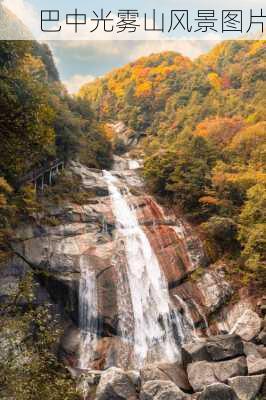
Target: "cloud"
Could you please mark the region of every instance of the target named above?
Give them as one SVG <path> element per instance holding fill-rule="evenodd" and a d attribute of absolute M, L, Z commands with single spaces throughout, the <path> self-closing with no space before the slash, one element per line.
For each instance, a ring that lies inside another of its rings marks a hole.
<path fill-rule="evenodd" d="M 66 80 L 63 81 L 69 92 L 69 93 L 73 94 L 77 93 L 81 86 L 86 83 L 91 82 L 95 79 L 95 77 L 91 75 L 86 75 L 74 74 L 70 79 Z"/>
<path fill-rule="evenodd" d="M 39 29 L 39 18 L 38 14 L 36 10 L 30 2 L 25 0 L 4 0 L 2 4 L 14 14 L 26 25 L 29 30 L 33 32 Z"/>
<path fill-rule="evenodd" d="M 137 43 L 132 49 L 130 53 L 130 62 L 138 58 L 143 56 L 147 56 L 153 53 L 157 53 L 167 51 L 174 51 L 180 53 L 185 56 L 187 56 L 194 59 L 213 46 L 217 43 L 213 41 L 185 40 L 177 40 L 169 41 L 161 40 L 156 42 L 152 41 L 142 41 Z"/>

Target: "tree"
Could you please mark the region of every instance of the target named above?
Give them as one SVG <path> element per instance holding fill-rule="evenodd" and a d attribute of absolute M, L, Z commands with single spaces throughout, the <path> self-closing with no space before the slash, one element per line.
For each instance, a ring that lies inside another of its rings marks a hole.
<path fill-rule="evenodd" d="M 248 198 L 244 206 L 240 216 L 240 220 L 239 239 L 243 247 L 242 254 L 246 264 L 255 274 L 260 280 L 265 282 L 266 274 L 266 251 L 265 253 L 266 245 L 266 185 L 258 184 L 248 190 L 247 196 Z"/>

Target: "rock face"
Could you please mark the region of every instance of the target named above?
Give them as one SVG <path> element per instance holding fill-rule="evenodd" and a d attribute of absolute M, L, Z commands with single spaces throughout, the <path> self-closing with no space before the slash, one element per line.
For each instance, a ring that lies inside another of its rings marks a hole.
<path fill-rule="evenodd" d="M 236 322 L 234 328 L 233 326 L 232 332 L 233 332 L 239 335 L 243 340 L 248 341 L 249 341 L 256 337 L 259 333 L 261 329 L 262 325 L 262 321 L 258 314 L 253 311 L 249 309 L 243 313 L 243 314 Z"/>
<path fill-rule="evenodd" d="M 184 400 L 189 397 L 183 392 L 173 383 L 168 381 L 160 380 L 154 380 L 145 383 L 142 388 L 140 394 L 140 400 Z"/>
<path fill-rule="evenodd" d="M 238 400 L 233 390 L 228 386 L 224 384 L 220 383 L 216 383 L 209 386 L 203 391 L 199 397 L 199 400 Z"/>
<path fill-rule="evenodd" d="M 0 299 L 8 303 L 17 290 L 22 276 L 33 266 L 39 273 L 40 288 L 38 296 L 43 297 L 44 293 L 49 302 L 55 303 L 59 313 L 67 318 L 67 330 L 64 337 L 62 353 L 70 362 L 73 368 L 78 351 L 79 333 L 76 328 L 79 324 L 79 285 L 81 267 L 87 266 L 95 271 L 97 283 L 98 309 L 98 336 L 107 339 L 99 344 L 99 359 L 90 367 L 95 368 L 105 368 L 116 364 L 118 358 L 114 351 L 115 343 L 108 337 L 118 335 L 119 316 L 117 283 L 118 279 L 116 265 L 124 266 L 126 262 L 122 249 L 116 239 L 115 219 L 112 210 L 108 188 L 101 171 L 89 169 L 77 163 L 71 163 L 68 173 L 76 177 L 84 192 L 91 194 L 84 205 L 64 202 L 58 206 L 48 206 L 44 214 L 34 215 L 30 221 L 17 229 L 12 245 L 17 254 L 3 269 L 3 273 L 0 279 Z M 131 203 L 160 263 L 170 287 L 176 286 L 202 263 L 204 255 L 201 243 L 188 224 L 181 220 L 170 210 L 164 209 L 157 204 L 154 199 L 144 193 L 142 184 L 134 169 L 117 173 L 123 190 L 125 184 L 132 190 Z M 129 168 L 130 160 L 122 160 Z M 44 221 L 56 221 L 50 225 Z M 70 333 L 69 341 L 65 336 Z M 192 291 L 198 289 L 193 287 Z"/>
<path fill-rule="evenodd" d="M 33 215 L 31 221 L 18 228 L 12 244 L 16 254 L 10 262 L 3 266 L 0 281 L 0 301 L 8 304 L 17 293 L 21 279 L 30 268 L 34 268 L 38 273 L 39 287 L 37 291 L 36 301 L 39 305 L 48 302 L 54 304 L 57 312 L 65 318 L 64 324 L 65 332 L 61 342 L 60 357 L 72 368 L 77 367 L 80 340 L 79 321 L 79 294 L 80 274 L 83 268 L 93 269 L 97 280 L 98 315 L 97 328 L 98 342 L 91 368 L 104 369 L 114 366 L 126 366 L 127 358 L 121 359 L 121 352 L 125 354 L 130 351 L 122 341 L 120 335 L 119 321 L 121 317 L 119 310 L 118 274 L 126 265 L 125 250 L 116 237 L 117 232 L 108 189 L 102 171 L 89 169 L 77 163 L 71 163 L 68 173 L 78 178 L 83 191 L 90 194 L 83 205 L 65 202 L 57 206 L 48 206 L 46 212 L 39 215 Z M 125 183 L 129 190 L 130 204 L 135 210 L 139 222 L 146 234 L 158 259 L 168 283 L 173 311 L 180 311 L 182 323 L 203 337 L 209 335 L 207 317 L 219 311 L 232 294 L 232 289 L 226 279 L 223 265 L 210 266 L 206 269 L 207 262 L 200 239 L 190 225 L 183 220 L 172 210 L 159 206 L 155 199 L 145 193 L 142 181 L 138 177 L 135 171 L 139 166 L 137 162 L 132 163 L 129 159 L 116 160 L 123 171 L 113 173 L 118 177 L 123 192 Z M 195 372 L 195 379 L 189 371 L 192 387 L 202 388 L 204 383 L 225 382 L 229 377 L 242 374 L 245 368 L 243 358 L 234 359 L 243 354 L 243 345 L 238 335 L 218 336 L 185 345 L 183 351 L 184 365 Z M 180 366 L 161 364 L 142 370 L 142 382 L 163 380 L 176 385 L 182 390 L 187 391 L 191 390 L 186 374 Z M 236 325 L 234 331 L 246 340 L 257 338 L 263 344 L 263 337 L 258 336 L 262 320 L 250 310 L 242 321 Z M 249 367 L 252 374 L 262 373 L 264 369 L 263 362 L 256 356 L 259 361 L 252 363 L 249 359 Z M 202 383 L 197 371 L 197 362 L 203 362 L 206 367 Z M 200 267 L 196 279 L 191 276 Z M 129 298 L 124 306 L 131 306 Z M 233 328 L 230 320 L 229 328 Z M 20 298 L 21 306 L 24 300 Z"/>
<path fill-rule="evenodd" d="M 230 286 L 226 281 L 224 277 L 223 271 L 222 270 L 214 274 L 209 272 L 205 273 L 199 281 L 197 285 L 202 293 L 205 300 L 205 304 L 208 309 L 212 312 L 216 311 L 223 304 L 226 299 L 230 298 L 231 294 L 232 294 L 232 290 Z"/>
<path fill-rule="evenodd" d="M 195 391 L 200 391 L 204 389 L 204 387 L 218 382 L 227 382 L 228 379 L 232 377 L 246 375 L 247 373 L 247 365 L 245 357 L 241 357 L 225 361 L 217 362 L 213 362 L 201 361 L 189 364 L 187 369 L 189 382 Z"/>
<path fill-rule="evenodd" d="M 258 394 L 262 386 L 265 375 L 260 375 L 256 376 L 236 377 L 228 380 L 228 382 L 229 386 L 233 389 L 239 399 L 240 400 L 250 400 L 255 399 L 255 398 Z"/>
<path fill-rule="evenodd" d="M 118 368 L 113 367 L 101 374 L 101 378 L 97 389 L 96 396 L 96 400 L 137 400 L 137 396 L 135 387 L 133 383 L 127 374 L 122 370 Z"/>

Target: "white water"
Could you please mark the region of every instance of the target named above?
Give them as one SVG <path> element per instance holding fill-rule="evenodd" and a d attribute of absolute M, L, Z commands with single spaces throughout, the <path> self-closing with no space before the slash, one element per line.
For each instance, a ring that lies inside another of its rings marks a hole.
<path fill-rule="evenodd" d="M 81 272 L 79 292 L 79 323 L 81 335 L 79 361 L 79 368 L 86 369 L 89 367 L 90 361 L 92 361 L 97 341 L 98 318 L 98 301 L 95 271 L 91 270 L 89 266 L 81 260 Z"/>
<path fill-rule="evenodd" d="M 198 340 L 200 340 L 195 327 L 194 321 L 189 308 L 185 301 L 179 296 L 176 294 L 174 295 L 179 302 L 184 311 L 185 317 L 187 322 L 189 326 L 189 330 L 192 334 L 192 338 Z"/>
<path fill-rule="evenodd" d="M 130 160 L 128 161 L 129 167 L 130 170 L 135 170 L 140 168 L 140 163 L 136 160 Z"/>
<path fill-rule="evenodd" d="M 201 308 L 193 298 L 192 301 L 199 314 L 204 322 L 206 330 L 207 337 L 208 336 L 212 335 L 211 334 L 206 316 L 205 315 Z"/>
<path fill-rule="evenodd" d="M 164 361 L 173 362 L 179 359 L 179 352 L 176 337 L 181 341 L 184 336 L 180 318 L 177 312 L 173 311 L 170 301 L 167 282 L 160 267 L 159 262 L 153 250 L 145 233 L 139 224 L 134 208 L 129 205 L 128 198 L 128 193 L 127 189 L 121 193 L 119 179 L 114 176 L 108 171 L 104 171 L 104 177 L 109 189 L 112 203 L 112 208 L 116 221 L 117 235 L 117 239 L 123 242 L 126 255 L 126 261 L 125 265 L 131 300 L 134 323 L 133 339 L 134 343 L 132 362 L 135 366 L 140 367 L 147 361 Z M 120 327 L 124 340 L 128 340 L 127 333 L 127 327 L 121 326 Z M 118 282 L 118 285 L 122 285 L 126 282 Z M 124 317 L 119 323 L 123 325 Z M 120 314 L 126 311 L 121 309 Z"/>

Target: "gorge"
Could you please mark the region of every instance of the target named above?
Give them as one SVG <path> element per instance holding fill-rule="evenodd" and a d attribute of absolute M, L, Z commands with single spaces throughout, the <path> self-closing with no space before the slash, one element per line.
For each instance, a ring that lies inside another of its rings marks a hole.
<path fill-rule="evenodd" d="M 49 215 L 58 219 L 56 226 L 39 225 L 38 220 L 17 230 L 17 237 L 13 244 L 17 254 L 6 268 L 5 278 L 9 285 L 29 266 L 35 265 L 45 276 L 41 275 L 42 289 L 37 298 L 45 296 L 61 314 L 64 331 L 60 346 L 61 359 L 67 365 L 73 376 L 97 376 L 101 370 L 145 370 L 160 364 L 163 368 L 181 368 L 184 361 L 183 349 L 187 346 L 204 346 L 209 336 L 231 331 L 242 334 L 247 328 L 252 337 L 260 332 L 261 326 L 260 319 L 254 311 L 254 303 L 252 299 L 241 298 L 235 305 L 227 305 L 234 291 L 226 278 L 226 271 L 223 265 L 210 265 L 204 253 L 201 239 L 191 225 L 171 209 L 158 204 L 155 199 L 145 192 L 145 186 L 141 177 L 141 162 L 131 159 L 126 154 L 123 158 L 116 156 L 113 169 L 109 171 L 90 169 L 76 162 L 72 162 L 67 169 L 67 173 L 74 181 L 80 178 L 83 189 L 94 194 L 87 203 L 81 206 L 73 203 L 58 207 L 50 207 Z M 82 387 L 85 398 L 90 400 L 90 387 L 95 387 L 95 377 L 89 385 L 86 377 Z M 243 327 L 243 309 L 249 313 L 250 328 Z M 96 399 L 120 398 L 110 395 Z M 183 382 L 186 391 L 191 387 Z M 179 370 L 178 375 L 184 376 Z"/>
<path fill-rule="evenodd" d="M 265 52 L 265 42 L 242 42 L 219 44 L 213 51 L 193 61 L 172 51 L 144 57 L 84 86 L 76 98 L 68 95 L 60 81 L 49 47 L 35 43 L 0 43 L 1 90 L 0 225 L 0 397 L 7 400 L 260 400 L 265 398 L 266 346 L 265 251 L 265 172 L 264 69 L 262 56 Z M 56 156 L 65 167 L 35 186 L 19 179 L 38 169 L 46 171 L 46 166 L 55 161 Z"/>

